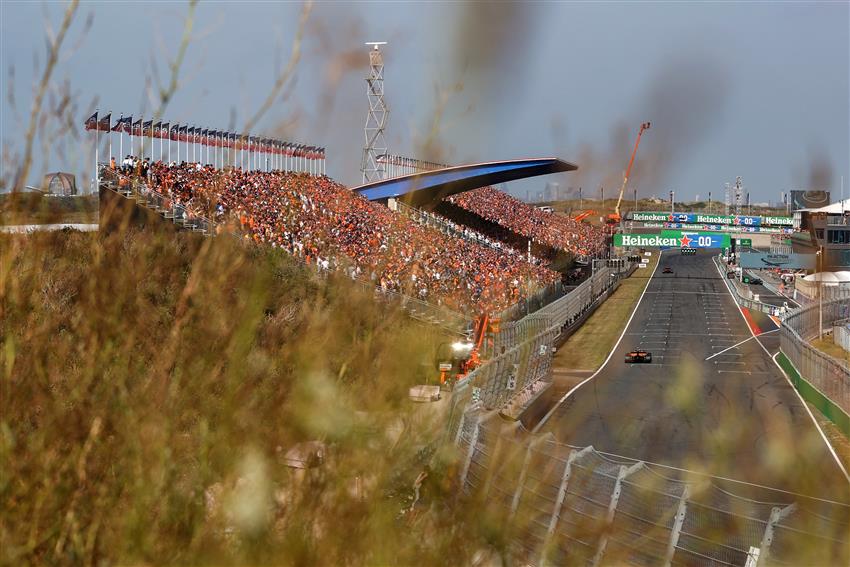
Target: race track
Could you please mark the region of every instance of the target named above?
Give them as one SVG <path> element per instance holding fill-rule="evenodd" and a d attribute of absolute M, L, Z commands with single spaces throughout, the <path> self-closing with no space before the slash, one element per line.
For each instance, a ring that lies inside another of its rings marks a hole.
<path fill-rule="evenodd" d="M 542 431 L 551 431 L 560 441 L 577 446 L 593 445 L 598 450 L 796 492 L 848 502 L 848 483 L 803 404 L 770 357 L 778 348 L 778 331 L 762 335 L 770 356 L 752 335 L 706 250 L 691 257 L 665 251 L 645 293 L 615 352 L 598 374 L 565 399 L 542 426 Z M 653 353 L 653 364 L 624 364 L 624 353 L 638 346 Z M 665 265 L 674 269 L 674 274 L 662 274 Z"/>

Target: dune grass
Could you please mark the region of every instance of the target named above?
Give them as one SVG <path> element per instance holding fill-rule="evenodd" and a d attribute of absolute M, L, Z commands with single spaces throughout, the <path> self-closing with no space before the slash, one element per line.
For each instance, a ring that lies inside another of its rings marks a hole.
<path fill-rule="evenodd" d="M 240 243 L 237 239 L 128 230 L 112 234 L 64 232 L 0 236 L 0 347 L 0 563 L 9 565 L 134 563 L 143 564 L 460 564 L 491 535 L 472 510 L 453 495 L 451 455 L 435 460 L 434 433 L 441 425 L 413 415 L 406 388 L 429 379 L 439 334 L 407 318 L 397 307 L 377 302 L 370 292 L 344 278 L 321 279 L 286 255 Z M 287 451 L 310 440 L 324 446 L 324 464 L 307 470 L 286 466 Z M 427 513 L 401 515 L 413 495 L 412 483 L 427 462 L 432 466 L 423 499 Z"/>

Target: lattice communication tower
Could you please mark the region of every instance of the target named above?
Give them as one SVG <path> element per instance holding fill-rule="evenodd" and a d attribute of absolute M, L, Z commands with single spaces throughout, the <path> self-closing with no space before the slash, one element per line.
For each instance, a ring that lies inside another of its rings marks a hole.
<path fill-rule="evenodd" d="M 384 80 L 383 76 L 384 68 L 383 57 L 380 46 L 386 45 L 388 42 L 369 42 L 365 44 L 372 47 L 369 51 L 370 67 L 370 72 L 366 79 L 369 108 L 364 129 L 366 146 L 365 144 L 361 165 L 363 183 L 381 180 L 386 178 L 386 170 L 379 157 L 387 155 L 387 145 L 384 134 L 388 113 L 384 98 Z"/>

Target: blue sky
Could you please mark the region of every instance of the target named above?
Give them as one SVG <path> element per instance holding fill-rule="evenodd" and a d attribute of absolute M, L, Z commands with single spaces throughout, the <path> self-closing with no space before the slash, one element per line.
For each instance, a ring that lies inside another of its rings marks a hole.
<path fill-rule="evenodd" d="M 296 75 L 254 131 L 328 147 L 328 174 L 347 184 L 358 184 L 365 112 L 366 40 L 386 40 L 386 89 L 390 114 L 387 136 L 391 152 L 441 159 L 453 163 L 551 154 L 579 164 L 579 172 L 511 185 L 516 194 L 541 190 L 547 181 L 582 187 L 587 196 L 603 185 L 613 195 L 639 124 L 648 120 L 654 125 L 643 139 L 632 181 L 642 195 L 663 194 L 672 189 L 682 198 L 721 196 L 723 184 L 741 175 L 754 201 L 777 200 L 781 191 L 828 183 L 837 198 L 841 174 L 845 179 L 845 195 L 850 195 L 850 16 L 847 3 L 545 3 L 511 6 L 492 13 L 482 4 L 380 2 L 376 3 L 316 3 L 310 13 Z M 75 171 L 83 179 L 91 175 L 91 141 L 80 126 L 96 102 L 102 111 L 137 115 L 152 108 L 144 93 L 154 66 L 164 75 L 179 43 L 187 8 L 186 2 L 83 2 L 68 35 L 68 52 L 55 69 L 52 90 L 67 84 L 75 102 L 77 136 L 51 137 L 47 151 L 38 141 L 32 182 L 47 170 Z M 301 3 L 202 2 L 198 10 L 178 92 L 164 116 L 168 120 L 238 130 L 263 102 L 279 69 L 288 61 L 301 9 Z M 3 96 L 0 119 L 5 169 L 12 166 L 27 124 L 33 89 L 45 61 L 45 20 L 58 27 L 66 4 L 4 1 L 0 6 Z"/>

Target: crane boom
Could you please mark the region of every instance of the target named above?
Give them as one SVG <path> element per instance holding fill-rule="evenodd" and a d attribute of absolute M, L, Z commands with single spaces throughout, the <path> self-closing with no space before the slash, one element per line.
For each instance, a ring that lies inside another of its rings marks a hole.
<path fill-rule="evenodd" d="M 640 127 L 627 169 L 626 169 L 623 182 L 619 194 L 614 214 L 609 216 L 609 220 L 619 223 L 621 218 L 620 211 L 620 207 L 630 174 L 631 169 L 635 160 L 636 154 L 643 132 L 650 128 L 650 122 L 644 122 Z"/>

